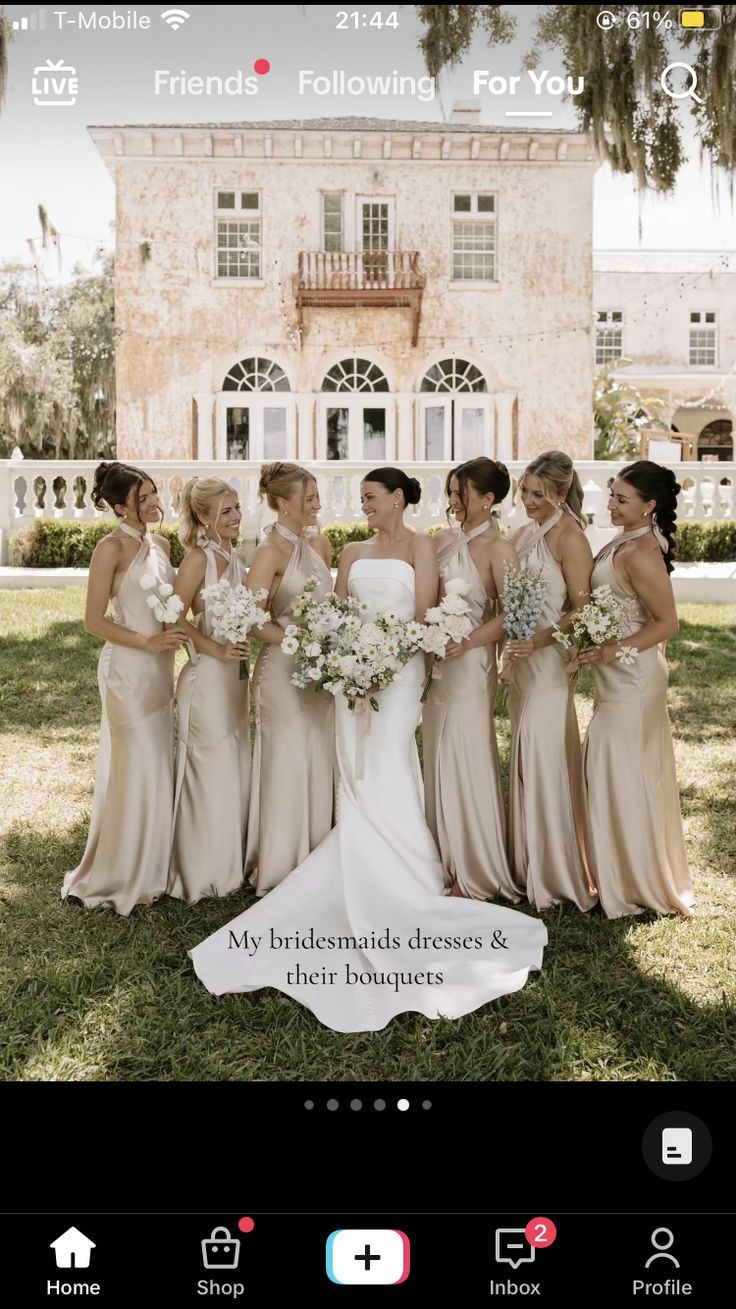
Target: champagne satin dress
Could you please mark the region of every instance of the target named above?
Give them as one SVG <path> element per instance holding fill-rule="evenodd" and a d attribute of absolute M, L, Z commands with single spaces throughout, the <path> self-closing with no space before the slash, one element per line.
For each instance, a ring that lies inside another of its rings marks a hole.
<path fill-rule="evenodd" d="M 610 918 L 638 914 L 647 909 L 690 916 L 695 899 L 687 860 L 666 697 L 669 673 L 661 646 L 643 651 L 629 667 L 617 660 L 607 665 L 593 664 L 596 689 L 595 706 L 584 744 L 584 769 L 591 850 L 604 913 Z M 631 623 L 627 634 L 633 635 L 653 618 L 641 600 L 616 572 L 615 552 L 623 542 L 643 535 L 652 529 L 645 527 L 617 536 L 596 557 L 591 586 L 607 585 L 627 610 Z"/>
<path fill-rule="evenodd" d="M 482 901 L 501 895 L 514 902 L 521 898 L 509 868 L 506 850 L 506 818 L 493 716 L 497 682 L 496 645 L 469 650 L 454 660 L 438 661 L 422 717 L 425 807 L 426 820 L 438 846 L 448 882 L 457 881 L 464 895 Z M 449 581 L 462 578 L 470 587 L 465 596 L 474 628 L 489 620 L 491 603 L 470 550 L 470 542 L 482 534 L 499 530 L 489 521 L 466 534 L 460 529 L 438 556 L 441 598 Z"/>
<path fill-rule="evenodd" d="M 224 662 L 190 647 L 192 658 L 181 670 L 177 687 L 178 739 L 173 843 L 168 886 L 169 895 L 192 903 L 207 895 L 225 896 L 242 885 L 245 835 L 248 810 L 251 763 L 248 678 L 240 678 L 239 660 Z M 224 580 L 234 587 L 245 580 L 245 568 L 235 551 L 228 552 L 206 538 L 199 538 L 207 560 L 203 589 Z M 213 639 L 211 599 L 197 618 L 201 632 Z M 225 570 L 218 579 L 217 556 L 228 561 Z"/>
<path fill-rule="evenodd" d="M 173 697 L 174 689 L 174 652 L 155 653 L 105 642 L 98 663 L 98 682 L 102 705 L 100 740 L 91 822 L 86 848 L 80 866 L 65 875 L 61 895 L 80 898 L 88 908 L 105 904 L 125 916 L 139 903 L 149 904 L 165 892 L 171 848 L 174 777 Z M 152 578 L 157 586 L 174 583 L 175 571 L 161 548 L 123 523 L 117 529 L 139 541 L 141 546 L 124 576 L 117 595 L 111 601 L 116 624 L 151 637 L 163 630 L 146 601 L 153 592 L 140 587 L 141 578 Z"/>
<path fill-rule="evenodd" d="M 574 688 L 563 649 L 554 643 L 513 662 L 508 707 L 512 730 L 509 788 L 509 855 L 516 883 L 525 889 L 530 902 L 541 910 L 569 901 L 585 912 L 597 902 L 587 858 L 581 746 L 574 701 Z M 547 589 L 537 631 L 548 629 L 569 608 L 565 577 L 544 539 L 562 515 L 560 510 L 516 546 L 523 568 L 543 572 Z"/>
<path fill-rule="evenodd" d="M 276 645 L 263 643 L 259 652 L 253 675 L 256 725 L 246 855 L 246 872 L 259 897 L 279 883 L 323 840 L 333 826 L 335 781 L 334 700 L 328 693 L 298 688 L 290 682 L 295 662 Z M 310 546 L 307 536 L 298 536 L 276 522 L 264 530 L 277 531 L 295 546 L 279 587 L 268 605 L 272 619 L 285 629 L 293 620 L 291 607 L 312 575 L 318 578 L 317 598 L 324 598 L 332 589 L 332 574 L 323 560 Z"/>

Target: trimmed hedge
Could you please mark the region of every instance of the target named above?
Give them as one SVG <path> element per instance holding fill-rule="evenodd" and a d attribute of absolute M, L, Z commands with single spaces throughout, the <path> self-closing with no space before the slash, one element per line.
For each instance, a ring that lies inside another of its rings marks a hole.
<path fill-rule="evenodd" d="M 675 537 L 675 557 L 678 562 L 727 562 L 736 560 L 736 520 L 720 520 L 718 521 L 685 521 L 677 525 Z"/>
<path fill-rule="evenodd" d="M 38 519 L 19 531 L 12 539 L 10 545 L 11 560 L 15 566 L 32 568 L 87 567 L 93 551 L 100 539 L 114 529 L 115 524 L 109 520 L 88 521 L 84 520 Z M 675 539 L 676 559 L 681 562 L 724 562 L 736 560 L 736 520 L 686 521 L 679 524 Z M 332 563 L 335 568 L 345 543 L 368 540 L 374 533 L 365 523 L 329 525 L 322 530 L 332 544 Z M 164 525 L 159 531 L 171 542 L 171 562 L 177 567 L 184 555 L 177 528 L 171 525 Z M 429 534 L 441 530 L 443 523 L 427 529 Z"/>
<path fill-rule="evenodd" d="M 100 540 L 115 528 L 115 523 L 110 520 L 87 521 L 83 520 L 44 519 L 40 518 L 19 531 L 10 541 L 10 554 L 12 563 L 18 567 L 41 568 L 88 568 L 92 553 Z M 171 560 L 176 567 L 181 562 L 184 552 L 176 527 L 165 525 L 159 531 L 171 544 Z"/>

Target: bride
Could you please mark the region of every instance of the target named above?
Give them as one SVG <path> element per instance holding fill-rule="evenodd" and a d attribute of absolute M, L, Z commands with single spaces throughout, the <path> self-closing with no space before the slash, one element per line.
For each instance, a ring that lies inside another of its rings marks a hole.
<path fill-rule="evenodd" d="M 259 902 L 190 951 L 197 977 L 216 995 L 273 986 L 307 1006 L 325 1026 L 341 1032 L 379 1031 L 397 1014 L 413 1010 L 432 1018 L 457 1018 L 525 985 L 530 969 L 539 969 L 548 933 L 540 920 L 507 908 L 445 895 L 443 867 L 423 813 L 421 776 L 415 740 L 424 675 L 424 657 L 418 653 L 402 670 L 400 679 L 378 693 L 379 711 L 353 712 L 341 696 L 336 701 L 336 747 L 340 781 L 337 825 L 304 862 Z M 361 484 L 362 509 L 375 534 L 369 541 L 346 545 L 341 556 L 336 588 L 340 596 L 352 595 L 368 603 L 368 616 L 388 607 L 402 620 L 422 619 L 438 594 L 438 572 L 431 539 L 404 526 L 404 509 L 421 498 L 419 482 L 390 466 L 370 472 Z M 283 778 L 283 804 L 289 805 L 289 783 Z"/>

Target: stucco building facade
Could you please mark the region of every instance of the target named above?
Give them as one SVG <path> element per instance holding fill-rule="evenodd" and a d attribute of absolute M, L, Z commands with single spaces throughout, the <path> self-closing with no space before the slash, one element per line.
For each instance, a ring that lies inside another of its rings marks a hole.
<path fill-rule="evenodd" d="M 684 457 L 704 461 L 733 461 L 733 420 L 736 409 L 736 252 L 643 250 L 600 251 L 594 253 L 594 286 L 596 317 L 596 365 L 613 364 L 613 377 L 637 388 L 643 399 L 657 402 L 643 408 L 685 438 Z"/>
<path fill-rule="evenodd" d="M 592 269 L 593 154 L 584 134 L 481 125 L 474 109 L 444 124 L 345 119 L 258 123 L 90 127 L 90 131 L 116 185 L 117 445 L 122 458 L 219 460 L 275 458 L 456 461 L 483 453 L 510 461 L 560 446 L 579 459 L 591 458 L 595 320 Z"/>

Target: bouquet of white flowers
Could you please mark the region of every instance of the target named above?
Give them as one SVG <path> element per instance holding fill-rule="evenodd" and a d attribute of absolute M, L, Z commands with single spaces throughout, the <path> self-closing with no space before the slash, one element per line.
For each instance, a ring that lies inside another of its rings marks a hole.
<path fill-rule="evenodd" d="M 521 569 L 518 573 L 506 562 L 503 592 L 504 628 L 512 640 L 531 640 L 536 631 L 543 607 L 546 593 L 546 584 L 542 570 Z M 499 677 L 503 700 L 513 676 L 513 662 L 505 656 L 502 661 Z"/>
<path fill-rule="evenodd" d="M 441 677 L 441 673 L 436 668 L 437 661 L 444 658 L 448 644 L 452 642 L 459 643 L 469 635 L 472 630 L 472 621 L 469 616 L 470 606 L 464 598 L 470 588 L 470 584 L 460 578 L 449 581 L 446 585 L 444 596 L 439 605 L 428 609 L 425 616 L 426 629 L 421 642 L 421 648 L 432 657 L 430 672 L 425 684 L 420 703 L 425 703 L 430 691 L 432 681 Z"/>
<path fill-rule="evenodd" d="M 333 593 L 321 601 L 313 599 L 317 579 L 310 579 L 291 611 L 298 622 L 287 627 L 281 649 L 295 658 L 295 668 L 291 681 L 302 689 L 311 684 L 334 695 L 343 694 L 352 710 L 360 699 L 367 699 L 375 711 L 380 705 L 370 692 L 388 686 L 396 679 L 401 667 L 420 649 L 425 629 L 420 623 L 399 621 L 389 610 L 370 619 L 368 604 L 353 597 L 342 599 Z"/>
<path fill-rule="evenodd" d="M 558 625 L 554 625 L 553 638 L 566 650 L 573 650 L 567 670 L 573 676 L 579 669 L 577 650 L 619 639 L 630 625 L 625 608 L 614 596 L 609 585 L 601 585 L 593 590 L 590 601 L 581 609 L 572 614 L 572 632 L 563 632 Z M 635 647 L 621 647 L 616 656 L 623 664 L 632 665 L 639 652 Z"/>
<path fill-rule="evenodd" d="M 152 592 L 147 597 L 146 603 L 152 611 L 157 621 L 163 624 L 174 624 L 181 615 L 184 605 L 180 597 L 173 594 L 173 586 L 168 583 L 159 583 L 156 578 L 150 575 L 144 575 L 140 580 L 141 589 Z"/>
<path fill-rule="evenodd" d="M 212 602 L 212 628 L 214 637 L 224 643 L 237 644 L 243 641 L 253 626 L 263 626 L 269 619 L 269 613 L 259 607 L 269 594 L 263 587 L 257 591 L 251 591 L 241 584 L 233 586 L 224 578 L 201 591 L 203 598 Z M 239 660 L 239 678 L 244 679 L 247 675 L 247 661 Z"/>

